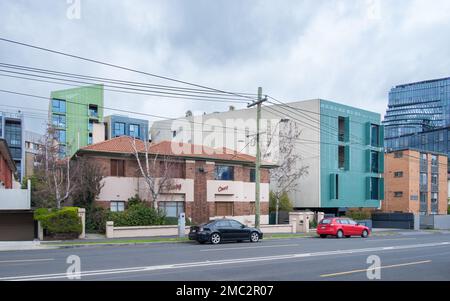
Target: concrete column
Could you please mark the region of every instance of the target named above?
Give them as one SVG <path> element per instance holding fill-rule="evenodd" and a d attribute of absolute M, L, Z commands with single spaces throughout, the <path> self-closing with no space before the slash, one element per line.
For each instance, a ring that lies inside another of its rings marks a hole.
<path fill-rule="evenodd" d="M 44 239 L 44 233 L 43 228 L 40 221 L 38 221 L 38 239 L 41 241 L 45 240 Z"/>
<path fill-rule="evenodd" d="M 78 208 L 78 215 L 81 219 L 82 225 L 82 232 L 79 236 L 79 239 L 84 239 L 86 237 L 85 228 L 85 220 L 86 210 L 83 208 Z"/>
<path fill-rule="evenodd" d="M 107 221 L 106 224 L 106 237 L 109 238 L 114 238 L 114 222 L 112 221 Z"/>

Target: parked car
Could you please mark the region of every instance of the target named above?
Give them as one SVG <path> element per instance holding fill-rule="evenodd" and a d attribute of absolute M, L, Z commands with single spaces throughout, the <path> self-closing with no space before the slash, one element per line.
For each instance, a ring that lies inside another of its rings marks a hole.
<path fill-rule="evenodd" d="M 370 234 L 370 230 L 367 226 L 360 224 L 349 218 L 326 218 L 321 220 L 317 228 L 317 233 L 321 238 L 325 238 L 329 235 L 335 236 L 338 238 L 356 236 L 360 236 L 366 239 Z"/>
<path fill-rule="evenodd" d="M 219 219 L 221 220 L 216 220 L 197 226 L 190 226 L 189 240 L 195 240 L 202 244 L 210 241 L 213 244 L 218 244 L 224 241 L 242 241 L 247 240 L 251 242 L 257 242 L 263 238 L 263 233 L 258 229 L 246 226 L 236 220 L 228 219 Z"/>

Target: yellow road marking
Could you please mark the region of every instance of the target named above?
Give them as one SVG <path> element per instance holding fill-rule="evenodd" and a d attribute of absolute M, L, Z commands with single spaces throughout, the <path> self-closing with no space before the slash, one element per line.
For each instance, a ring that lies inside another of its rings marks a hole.
<path fill-rule="evenodd" d="M 382 266 L 374 269 L 382 269 L 398 267 L 414 265 L 429 263 L 431 262 L 431 260 L 427 260 L 425 261 L 412 262 L 408 263 L 398 264 L 386 266 Z M 356 273 L 365 272 L 369 269 L 361 269 L 359 270 L 354 270 L 336 273 L 328 274 L 323 274 L 319 276 L 323 278 L 327 277 L 331 277 L 344 275 Z"/>

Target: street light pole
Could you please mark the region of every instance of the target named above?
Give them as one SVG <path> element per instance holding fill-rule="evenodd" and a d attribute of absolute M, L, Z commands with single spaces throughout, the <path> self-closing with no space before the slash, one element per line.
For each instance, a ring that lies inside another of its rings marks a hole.
<path fill-rule="evenodd" d="M 260 130 L 261 108 L 261 104 L 266 101 L 268 97 L 262 98 L 262 89 L 260 86 L 258 89 L 258 100 L 248 105 L 248 108 L 252 107 L 256 105 L 257 109 L 257 118 L 256 120 L 257 124 L 256 129 L 257 127 L 256 140 L 256 154 L 255 175 L 255 227 L 258 228 L 260 227 L 260 168 L 261 162 L 260 139 Z"/>

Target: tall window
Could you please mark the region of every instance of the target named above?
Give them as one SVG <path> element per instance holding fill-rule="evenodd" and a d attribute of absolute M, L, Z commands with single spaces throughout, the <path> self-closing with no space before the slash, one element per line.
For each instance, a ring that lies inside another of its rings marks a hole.
<path fill-rule="evenodd" d="M 338 139 L 340 142 L 344 142 L 345 138 L 345 118 L 340 116 L 338 118 Z"/>
<path fill-rule="evenodd" d="M 371 127 L 371 146 L 375 147 L 379 147 L 380 145 L 379 129 L 379 125 L 372 124 Z"/>
<path fill-rule="evenodd" d="M 428 177 L 427 173 L 420 173 L 420 185 L 427 185 L 428 183 Z"/>
<path fill-rule="evenodd" d="M 438 185 L 438 174 L 432 174 L 431 179 L 431 184 L 436 185 Z"/>
<path fill-rule="evenodd" d="M 136 137 L 136 138 L 140 137 L 140 127 L 139 125 L 131 124 L 129 126 L 129 135 L 132 137 Z"/>
<path fill-rule="evenodd" d="M 111 159 L 111 176 L 122 177 L 126 176 L 125 175 L 125 161 L 123 160 L 119 160 Z"/>
<path fill-rule="evenodd" d="M 437 166 L 438 164 L 438 157 L 436 155 L 432 155 L 431 158 L 431 162 L 432 166 Z"/>
<path fill-rule="evenodd" d="M 379 198 L 379 178 L 372 177 L 370 180 L 370 196 L 371 200 L 378 200 Z"/>
<path fill-rule="evenodd" d="M 114 137 L 121 136 L 125 135 L 125 123 L 115 122 L 114 125 L 114 131 L 113 135 Z"/>
<path fill-rule="evenodd" d="M 338 146 L 338 168 L 340 169 L 344 169 L 345 167 L 345 146 Z"/>
<path fill-rule="evenodd" d="M 22 132 L 21 123 L 19 122 L 15 122 L 5 121 L 5 139 L 7 142 L 9 147 L 20 147 L 22 144 Z"/>
<path fill-rule="evenodd" d="M 370 153 L 371 159 L 370 157 L 371 165 L 371 169 L 370 169 L 372 173 L 378 173 L 379 171 L 379 153 L 376 151 L 371 151 L 371 155 Z"/>
<path fill-rule="evenodd" d="M 217 165 L 215 167 L 215 180 L 228 180 L 233 181 L 234 179 L 234 168 L 233 166 Z"/>
<path fill-rule="evenodd" d="M 52 99 L 52 111 L 58 113 L 66 113 L 66 102 L 64 100 L 56 99 Z"/>
<path fill-rule="evenodd" d="M 249 181 L 251 182 L 255 182 L 256 180 L 256 170 L 252 168 L 251 170 L 250 168 L 249 177 Z"/>

